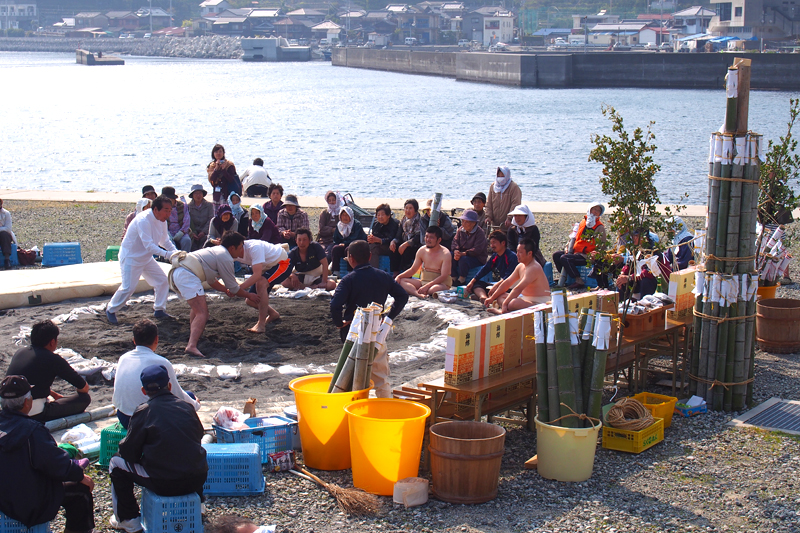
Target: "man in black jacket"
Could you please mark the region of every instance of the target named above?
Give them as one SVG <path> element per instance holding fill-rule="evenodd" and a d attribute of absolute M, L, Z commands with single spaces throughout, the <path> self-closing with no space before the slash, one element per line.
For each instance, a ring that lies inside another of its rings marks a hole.
<path fill-rule="evenodd" d="M 89 461 L 73 461 L 65 451 L 57 447 L 53 438 L 42 423 L 31 419 L 27 415 L 32 406 L 31 388 L 25 376 L 11 375 L 5 378 L 0 386 L 0 464 L 0 510 L 7 516 L 29 527 L 53 520 L 62 506 L 65 510 L 66 523 L 65 533 L 91 532 L 94 527 L 92 491 L 95 483 L 82 472 Z"/>
<path fill-rule="evenodd" d="M 192 405 L 172 395 L 167 369 L 161 365 L 152 365 L 145 368 L 140 375 L 143 393 L 149 397 L 148 401 L 137 408 L 131 418 L 126 436 L 119 444 L 119 454 L 111 458 L 109 468 L 112 485 L 112 499 L 114 515 L 110 521 L 112 527 L 131 533 L 142 531 L 140 512 L 134 493 L 134 483 L 144 487 L 162 496 L 179 496 L 196 492 L 202 497 L 202 489 L 206 480 L 208 469 L 205 450 L 201 446 L 203 427 Z"/>

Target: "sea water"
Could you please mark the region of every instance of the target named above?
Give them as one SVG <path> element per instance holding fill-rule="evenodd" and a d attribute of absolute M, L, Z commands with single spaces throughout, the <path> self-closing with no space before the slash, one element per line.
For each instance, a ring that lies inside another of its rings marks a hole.
<path fill-rule="evenodd" d="M 604 198 L 599 185 L 600 165 L 588 161 L 592 134 L 610 134 L 610 123 L 601 113 L 602 105 L 614 106 L 622 115 L 629 132 L 654 120 L 655 160 L 662 167 L 656 178 L 662 201 L 671 202 L 689 192 L 689 205 L 706 203 L 708 137 L 724 120 L 725 91 L 717 90 L 615 89 L 525 89 L 455 81 L 451 79 L 336 67 L 326 62 L 292 63 L 247 63 L 231 60 L 199 60 L 126 57 L 126 65 L 89 67 L 75 64 L 74 54 L 1 52 L 0 57 L 0 137 L 3 149 L 0 188 L 87 191 L 138 191 L 144 184 L 171 185 L 185 195 L 193 183 L 207 183 L 206 169 L 214 143 L 221 143 L 241 174 L 256 156 L 262 158 L 271 176 L 289 192 L 322 196 L 329 188 L 361 197 L 424 198 L 439 190 L 450 198 L 470 199 L 476 191 L 486 192 L 498 166 L 508 165 L 526 201 L 586 201 Z M 755 91 L 750 94 L 750 128 L 773 139 L 785 133 L 790 98 L 796 93 Z"/>

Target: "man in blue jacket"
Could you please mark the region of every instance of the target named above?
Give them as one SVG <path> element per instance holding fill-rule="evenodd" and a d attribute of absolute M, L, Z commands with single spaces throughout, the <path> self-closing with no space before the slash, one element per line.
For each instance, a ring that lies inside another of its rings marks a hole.
<path fill-rule="evenodd" d="M 7 516 L 29 527 L 53 520 L 62 506 L 65 510 L 66 524 L 64 533 L 89 533 L 94 527 L 92 491 L 95 483 L 82 471 L 88 464 L 87 460 L 73 461 L 66 452 L 57 446 L 53 438 L 43 424 L 28 417 L 33 403 L 30 385 L 25 377 L 20 375 L 8 375 L 0 385 L 0 473 L 0 511 Z"/>

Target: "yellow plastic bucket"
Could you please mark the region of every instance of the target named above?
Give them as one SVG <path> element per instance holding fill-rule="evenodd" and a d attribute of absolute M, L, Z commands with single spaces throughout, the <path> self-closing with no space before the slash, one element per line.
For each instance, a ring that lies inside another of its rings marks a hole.
<path fill-rule="evenodd" d="M 431 411 L 427 406 L 414 402 L 395 399 L 364 399 L 350 403 L 344 408 L 348 415 L 353 479 L 354 486 L 371 493 L 392 497 L 394 485 L 398 480 L 418 475 L 420 456 L 425 428 L 425 422 Z"/>
<path fill-rule="evenodd" d="M 321 470 L 343 470 L 351 467 L 350 441 L 347 418 L 344 407 L 351 402 L 368 397 L 369 389 L 351 392 L 329 394 L 327 391 L 333 374 L 308 375 L 292 380 L 288 385 L 294 393 L 298 414 L 298 423 L 304 462 L 309 467 Z"/>
<path fill-rule="evenodd" d="M 568 482 L 579 482 L 587 480 L 591 477 L 599 432 L 602 427 L 602 422 L 591 428 L 566 428 L 547 424 L 540 422 L 537 415 L 535 419 L 537 434 L 538 473 L 544 478 Z"/>

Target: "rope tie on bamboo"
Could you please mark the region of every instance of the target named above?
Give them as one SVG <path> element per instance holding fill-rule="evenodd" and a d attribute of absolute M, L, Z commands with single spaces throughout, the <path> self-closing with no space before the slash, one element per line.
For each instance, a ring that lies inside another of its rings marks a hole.
<path fill-rule="evenodd" d="M 738 382 L 722 382 L 715 379 L 711 380 L 706 379 L 695 376 L 690 373 L 688 373 L 689 378 L 697 382 L 709 385 L 711 390 L 718 385 L 723 387 L 728 391 L 729 387 L 736 386 L 746 385 L 754 382 L 755 378 L 756 377 L 752 377 L 744 381 Z"/>
<path fill-rule="evenodd" d="M 756 317 L 756 314 L 742 316 L 726 317 L 716 317 L 700 312 L 693 308 L 693 315 L 700 318 L 706 319 L 720 323 L 730 321 L 742 320 Z"/>
<path fill-rule="evenodd" d="M 639 401 L 632 398 L 623 398 L 610 408 L 605 418 L 607 424 L 615 428 L 632 431 L 638 431 L 651 426 L 655 421 L 650 411 Z"/>
<path fill-rule="evenodd" d="M 598 418 L 591 417 L 583 413 L 577 413 L 568 405 L 562 402 L 560 405 L 567 408 L 571 413 L 571 414 L 564 415 L 548 423 L 550 425 L 554 425 L 561 420 L 567 418 L 576 417 L 581 420 L 589 420 L 593 427 L 601 422 Z"/>
<path fill-rule="evenodd" d="M 730 178 L 715 176 L 708 174 L 708 179 L 713 180 L 733 182 L 738 182 L 755 184 L 760 183 L 759 180 L 753 180 L 738 178 Z"/>
<path fill-rule="evenodd" d="M 705 257 L 708 259 L 729 262 L 741 262 L 750 261 L 756 259 L 756 255 L 747 256 L 743 257 L 720 257 L 710 254 Z"/>

